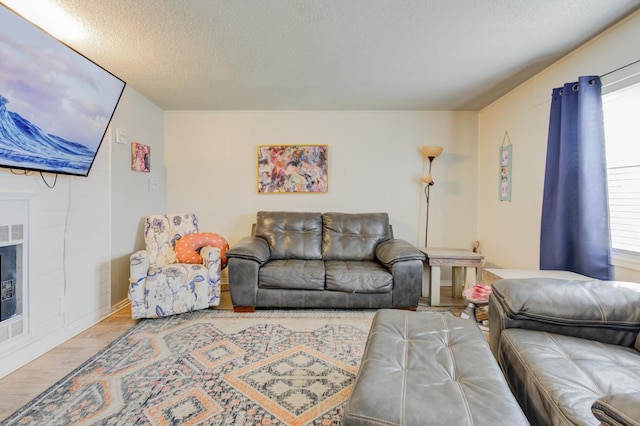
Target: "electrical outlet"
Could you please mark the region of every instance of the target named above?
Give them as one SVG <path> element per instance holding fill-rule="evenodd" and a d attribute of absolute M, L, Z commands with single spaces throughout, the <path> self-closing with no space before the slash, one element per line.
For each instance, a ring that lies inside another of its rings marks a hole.
<path fill-rule="evenodd" d="M 157 191 L 158 183 L 157 178 L 149 178 L 148 183 L 148 188 L 149 192 L 155 192 Z"/>
<path fill-rule="evenodd" d="M 115 142 L 119 144 L 125 144 L 129 141 L 128 140 L 127 130 L 122 128 L 116 128 L 115 135 Z"/>

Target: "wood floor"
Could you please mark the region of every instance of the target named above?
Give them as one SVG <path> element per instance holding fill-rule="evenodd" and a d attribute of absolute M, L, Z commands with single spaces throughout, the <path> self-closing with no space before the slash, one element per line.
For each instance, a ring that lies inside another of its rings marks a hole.
<path fill-rule="evenodd" d="M 0 380 L 0 423 L 21 407 L 70 373 L 114 340 L 136 324 L 140 320 L 132 320 L 129 305 L 95 325 L 9 375 Z M 451 287 L 441 287 L 441 305 L 450 307 L 458 315 L 464 307 L 462 300 L 451 298 Z M 229 292 L 224 290 L 221 294 L 221 304 L 215 309 L 232 309 Z"/>
<path fill-rule="evenodd" d="M 127 306 L 102 321 L 21 368 L 0 380 L 0 421 L 5 419 L 18 409 L 71 372 L 133 326 L 138 321 L 131 319 L 131 307 Z"/>

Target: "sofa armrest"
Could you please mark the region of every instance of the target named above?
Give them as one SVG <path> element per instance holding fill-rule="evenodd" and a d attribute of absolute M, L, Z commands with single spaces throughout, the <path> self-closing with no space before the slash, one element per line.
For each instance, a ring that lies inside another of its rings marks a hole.
<path fill-rule="evenodd" d="M 133 318 L 139 318 L 143 317 L 146 311 L 145 300 L 145 293 L 147 274 L 150 264 L 149 255 L 146 250 L 141 250 L 134 253 L 130 256 L 130 272 L 128 297 L 131 303 L 132 314 Z"/>
<path fill-rule="evenodd" d="M 399 239 L 389 239 L 377 245 L 376 250 L 376 256 L 379 261 L 386 266 L 389 267 L 398 262 L 415 260 L 424 261 L 426 257 L 424 253 L 406 241 Z"/>
<path fill-rule="evenodd" d="M 257 262 L 262 265 L 270 259 L 270 250 L 267 242 L 263 238 L 252 236 L 248 237 L 244 237 L 230 248 L 226 253 L 227 259 L 236 258 L 250 260 Z"/>
<path fill-rule="evenodd" d="M 530 279 L 501 280 L 493 284 L 493 294 L 504 306 L 509 317 L 515 319 L 525 319 L 559 325 L 615 327 L 625 330 L 640 330 L 640 284 L 623 282 L 594 280 L 590 281 L 539 278 Z"/>
<path fill-rule="evenodd" d="M 382 242 L 377 245 L 375 254 L 378 261 L 388 268 L 393 277 L 392 307 L 397 308 L 410 309 L 414 309 L 418 306 L 421 292 L 422 280 L 423 263 L 426 257 L 424 253 L 406 241 L 399 239 L 390 239 Z"/>
<path fill-rule="evenodd" d="M 640 329 L 640 284 L 623 282 L 594 280 L 584 281 L 544 278 L 533 278 L 529 279 L 503 279 L 494 283 L 489 306 L 489 323 L 492 348 L 496 344 L 502 329 L 516 327 L 538 330 L 596 340 L 601 342 L 633 347 L 637 335 Z"/>
<path fill-rule="evenodd" d="M 219 281 L 221 274 L 222 265 L 221 252 L 220 248 L 210 246 L 206 246 L 201 248 L 200 254 L 203 259 L 203 264 L 207 269 L 209 274 L 209 278 L 214 281 Z"/>
<path fill-rule="evenodd" d="M 592 412 L 597 419 L 601 421 L 601 425 L 614 426 L 622 425 L 629 426 L 640 426 L 640 392 L 605 396 L 595 401 L 592 406 Z"/>

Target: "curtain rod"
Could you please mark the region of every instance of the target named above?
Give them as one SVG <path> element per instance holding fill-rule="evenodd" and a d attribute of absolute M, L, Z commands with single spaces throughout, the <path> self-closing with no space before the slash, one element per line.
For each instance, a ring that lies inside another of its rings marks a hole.
<path fill-rule="evenodd" d="M 600 74 L 600 78 L 602 78 L 619 71 L 636 64 L 639 63 L 640 63 L 640 59 L 627 64 L 622 66 L 618 68 L 601 75 Z"/>

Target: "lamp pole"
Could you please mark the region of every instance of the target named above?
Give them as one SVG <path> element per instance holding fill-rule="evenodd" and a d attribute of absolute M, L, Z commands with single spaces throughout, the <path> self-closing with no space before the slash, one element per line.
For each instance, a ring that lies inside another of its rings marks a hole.
<path fill-rule="evenodd" d="M 425 235 L 425 239 L 424 244 L 425 248 L 427 247 L 429 211 L 430 193 L 430 188 L 434 183 L 431 172 L 433 160 L 441 154 L 443 150 L 443 148 L 439 146 L 423 146 L 421 149 L 421 153 L 423 157 L 429 160 L 429 172 L 426 176 L 422 178 L 422 182 L 426 184 L 425 192 L 426 200 L 426 214 Z"/>
<path fill-rule="evenodd" d="M 425 239 L 424 243 L 426 249 L 427 248 L 428 234 L 429 212 L 430 190 L 430 188 L 434 183 L 432 178 L 426 185 L 425 189 L 426 203 L 426 212 L 425 235 Z M 435 157 L 433 156 L 429 156 L 429 172 L 428 176 L 432 176 L 431 173 L 432 163 Z"/>

